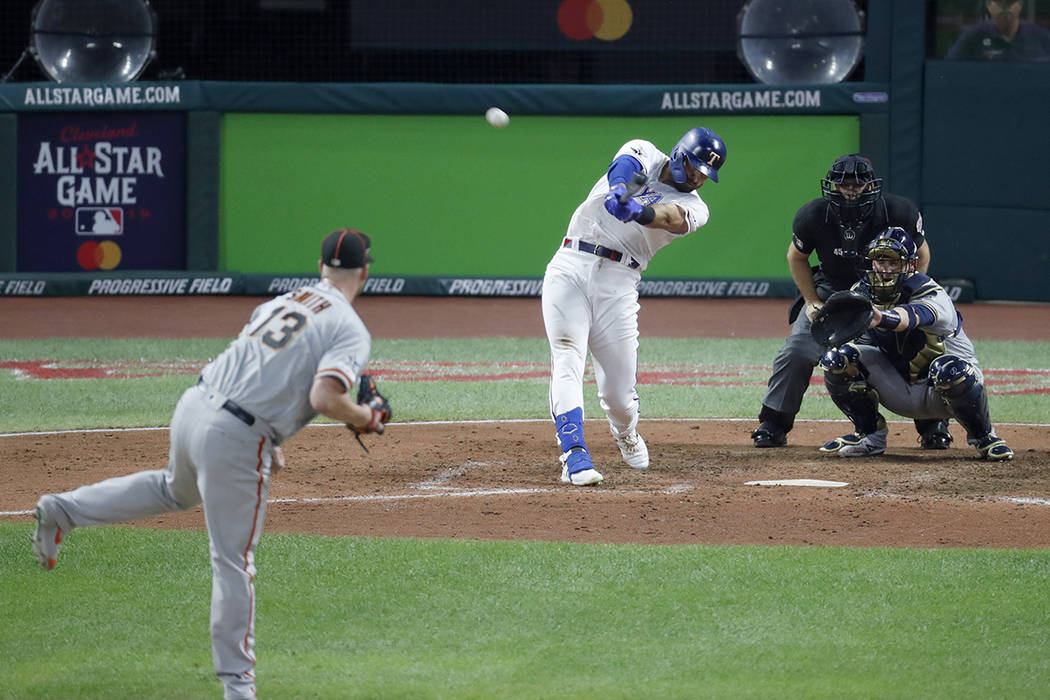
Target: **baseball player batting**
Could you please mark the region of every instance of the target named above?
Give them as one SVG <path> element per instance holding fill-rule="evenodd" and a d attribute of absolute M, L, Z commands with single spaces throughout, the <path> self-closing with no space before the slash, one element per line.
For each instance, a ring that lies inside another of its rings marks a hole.
<path fill-rule="evenodd" d="M 254 550 L 261 535 L 271 477 L 285 464 L 279 445 L 299 431 L 319 413 L 346 424 L 354 433 L 381 433 L 390 416 L 389 405 L 362 370 L 368 359 L 372 339 L 351 304 L 364 286 L 371 258 L 369 236 L 347 228 L 330 233 L 321 244 L 320 281 L 258 305 L 239 335 L 223 353 L 205 367 L 198 382 L 183 393 L 171 420 L 169 461 L 166 468 L 119 477 L 63 493 L 44 495 L 38 501 L 32 544 L 39 563 L 48 571 L 56 565 L 60 542 L 73 528 L 112 523 L 203 505 L 210 542 L 212 568 L 211 633 L 214 666 L 227 700 L 256 697 L 254 681 Z M 356 381 L 360 385 L 356 404 L 349 391 Z"/>
<path fill-rule="evenodd" d="M 635 389 L 638 345 L 638 283 L 656 251 L 708 223 L 709 208 L 696 191 L 709 179 L 718 182 L 718 172 L 727 158 L 723 140 L 712 130 L 700 127 L 689 130 L 676 144 L 669 157 L 647 140 L 632 140 L 623 145 L 572 216 L 564 239 L 546 268 L 542 289 L 542 311 L 551 353 L 550 407 L 561 452 L 561 482 L 579 486 L 599 484 L 604 478 L 593 463 L 583 435 L 583 379 L 588 348 L 592 359 L 600 402 L 625 462 L 632 468 L 645 469 L 650 463 L 647 445 L 637 431 L 640 401 Z"/>
<path fill-rule="evenodd" d="M 880 404 L 896 414 L 916 419 L 944 419 L 952 416 L 966 429 L 969 443 L 975 446 L 981 457 L 995 462 L 1011 459 L 1015 453 L 994 432 L 990 420 L 986 393 L 972 343 L 962 329 L 962 320 L 946 291 L 924 273 L 916 272 L 917 248 L 909 233 L 901 227 L 890 227 L 881 233 L 866 247 L 867 273 L 853 288 L 870 299 L 873 306 L 869 333 L 858 340 L 829 349 L 819 361 L 830 397 L 854 425 L 854 432 L 829 441 L 819 449 L 846 457 L 862 457 L 882 454 L 886 451 L 888 431 L 884 418 L 878 411 Z"/>

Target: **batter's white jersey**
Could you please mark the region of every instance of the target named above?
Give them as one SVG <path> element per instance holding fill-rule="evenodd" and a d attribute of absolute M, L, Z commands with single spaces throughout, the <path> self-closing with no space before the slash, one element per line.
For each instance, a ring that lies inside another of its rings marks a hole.
<path fill-rule="evenodd" d="M 649 228 L 635 222 L 622 222 L 610 214 L 604 207 L 604 201 L 609 192 L 608 176 L 604 175 L 598 179 L 588 195 L 571 217 L 566 234 L 569 238 L 578 239 L 620 251 L 638 261 L 640 271 L 644 271 L 657 251 L 676 239 L 688 234 L 673 234 L 663 229 Z M 709 217 L 709 208 L 696 191 L 682 192 L 659 181 L 659 176 L 670 158 L 648 141 L 637 139 L 625 143 L 613 158 L 628 155 L 639 161 L 647 178 L 645 185 L 634 198 L 646 205 L 677 204 L 685 214 L 689 233 L 706 224 Z"/>
<path fill-rule="evenodd" d="M 681 235 L 617 219 L 605 209 L 604 202 L 609 193 L 608 177 L 604 172 L 572 215 L 565 236 L 545 270 L 541 302 L 543 317 L 551 352 L 552 369 L 549 399 L 553 418 L 583 407 L 583 382 L 588 350 L 592 358 L 599 399 L 613 434 L 618 437 L 634 433 L 640 413 L 636 384 L 638 340 L 638 287 L 642 273 L 658 250 L 707 223 L 710 211 L 696 191 L 682 192 L 658 180 L 670 158 L 646 140 L 632 140 L 623 145 L 612 159 L 628 154 L 642 165 L 647 181 L 634 198 L 647 205 L 677 205 L 683 211 L 689 230 Z"/>
<path fill-rule="evenodd" d="M 203 369 L 202 378 L 208 386 L 233 401 L 269 426 L 271 440 L 277 445 L 296 433 L 317 415 L 309 401 L 309 392 L 315 376 L 329 376 L 339 380 L 349 392 L 370 355 L 371 336 L 345 296 L 324 280 L 312 285 L 300 288 L 266 302 L 257 307 L 239 335 L 222 354 Z"/>

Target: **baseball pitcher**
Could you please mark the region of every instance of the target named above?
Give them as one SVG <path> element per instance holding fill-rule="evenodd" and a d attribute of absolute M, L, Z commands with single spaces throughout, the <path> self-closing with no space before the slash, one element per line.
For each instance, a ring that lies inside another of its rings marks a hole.
<path fill-rule="evenodd" d="M 203 370 L 200 379 L 181 396 L 171 421 L 168 467 L 115 478 L 64 493 L 43 495 L 38 501 L 32 544 L 39 563 L 48 571 L 56 565 L 60 542 L 74 528 L 131 520 L 203 504 L 210 544 L 213 579 L 211 603 L 211 635 L 215 670 L 224 687 L 225 699 L 255 698 L 254 667 L 255 574 L 254 551 L 262 531 L 271 476 L 285 464 L 280 446 L 320 413 L 345 424 L 356 434 L 382 432 L 392 413 L 369 376 L 361 373 L 369 357 L 371 337 L 351 305 L 365 284 L 370 258 L 370 237 L 348 228 L 330 233 L 321 244 L 320 281 L 258 305 L 236 340 Z M 356 381 L 359 386 L 356 403 L 350 392 Z"/>
<path fill-rule="evenodd" d="M 709 209 L 696 191 L 709 179 L 718 182 L 718 172 L 726 160 L 726 148 L 721 138 L 708 128 L 692 128 L 678 141 L 669 157 L 647 140 L 632 140 L 623 145 L 572 216 L 565 236 L 546 269 L 542 289 L 542 311 L 551 353 L 550 407 L 561 452 L 561 482 L 579 486 L 598 484 L 604 479 L 594 466 L 583 435 L 583 378 L 588 350 L 592 358 L 600 402 L 625 462 L 634 469 L 649 467 L 648 447 L 637 431 L 640 401 L 635 389 L 638 342 L 638 283 L 656 251 L 708 223 Z"/>

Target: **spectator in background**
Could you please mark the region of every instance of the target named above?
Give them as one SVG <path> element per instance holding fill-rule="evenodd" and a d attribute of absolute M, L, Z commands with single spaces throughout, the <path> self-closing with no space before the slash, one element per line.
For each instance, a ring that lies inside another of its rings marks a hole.
<path fill-rule="evenodd" d="M 1036 23 L 1019 19 L 1024 5 L 1024 0 L 985 0 L 986 19 L 975 26 L 965 29 L 946 55 L 945 59 L 1044 62 L 1050 61 L 1050 31 Z"/>

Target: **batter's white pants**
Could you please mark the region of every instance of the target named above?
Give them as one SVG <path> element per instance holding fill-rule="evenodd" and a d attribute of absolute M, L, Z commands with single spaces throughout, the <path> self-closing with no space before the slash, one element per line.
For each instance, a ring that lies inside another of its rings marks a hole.
<path fill-rule="evenodd" d="M 172 419 L 168 467 L 110 479 L 54 496 L 61 513 L 55 513 L 60 525 L 67 529 L 120 522 L 203 505 L 209 537 L 213 576 L 211 602 L 211 636 L 215 671 L 226 687 L 227 697 L 254 697 L 254 579 L 255 575 L 254 550 L 261 535 L 270 481 L 271 441 L 260 429 L 250 427 L 209 399 L 207 390 L 197 386 L 188 389 L 179 400 Z"/>
<path fill-rule="evenodd" d="M 639 400 L 636 391 L 638 340 L 638 287 L 641 277 L 640 273 L 620 263 L 588 253 L 562 248 L 554 256 L 546 268 L 542 289 L 542 312 L 551 354 L 550 408 L 553 417 L 575 408 L 583 408 L 583 384 L 588 348 L 591 355 L 600 403 L 613 430 L 620 436 L 635 429 L 639 416 Z"/>

